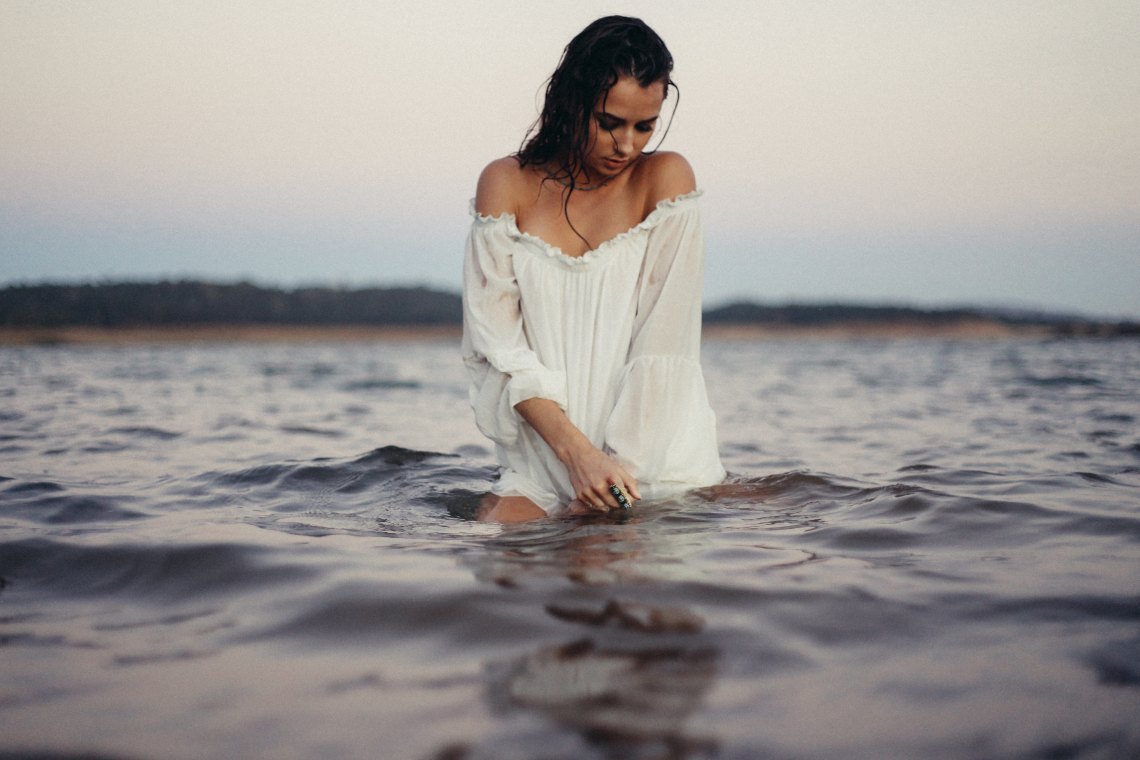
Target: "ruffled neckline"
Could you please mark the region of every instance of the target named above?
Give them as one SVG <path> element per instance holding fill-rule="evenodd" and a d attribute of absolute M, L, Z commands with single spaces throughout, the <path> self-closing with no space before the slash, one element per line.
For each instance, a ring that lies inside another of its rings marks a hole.
<path fill-rule="evenodd" d="M 640 222 L 629 229 L 616 235 L 578 256 L 571 256 L 538 236 L 521 230 L 513 213 L 506 212 L 493 216 L 481 214 L 475 209 L 475 200 L 471 198 L 469 210 L 477 222 L 486 224 L 501 223 L 508 225 L 508 232 L 514 237 L 531 242 L 543 250 L 547 256 L 558 259 L 575 266 L 579 266 L 587 264 L 603 255 L 610 248 L 628 238 L 650 229 L 671 213 L 674 209 L 687 205 L 702 195 L 704 191 L 697 189 L 688 193 L 659 201 L 651 212 Z"/>

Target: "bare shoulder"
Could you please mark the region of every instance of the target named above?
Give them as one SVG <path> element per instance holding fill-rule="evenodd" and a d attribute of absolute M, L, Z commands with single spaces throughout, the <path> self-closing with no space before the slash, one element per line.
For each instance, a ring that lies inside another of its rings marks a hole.
<path fill-rule="evenodd" d="M 517 214 L 519 197 L 526 178 L 525 171 L 513 156 L 506 156 L 493 161 L 486 166 L 481 173 L 477 185 L 475 203 L 478 213 L 488 216 L 497 216 L 504 213 Z"/>
<path fill-rule="evenodd" d="M 660 151 L 647 157 L 644 170 L 650 208 L 663 200 L 671 199 L 695 191 L 697 186 L 695 174 L 689 162 L 681 154 L 674 152 Z"/>

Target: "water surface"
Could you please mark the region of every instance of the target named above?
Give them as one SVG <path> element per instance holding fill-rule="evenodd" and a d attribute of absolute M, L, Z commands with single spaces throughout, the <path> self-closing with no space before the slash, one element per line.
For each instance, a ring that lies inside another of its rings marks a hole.
<path fill-rule="evenodd" d="M 630 515 L 499 527 L 472 522 L 473 504 L 495 474 L 490 450 L 471 420 L 457 347 L 450 342 L 0 349 L 0 754 L 124 758 L 694 758 L 1131 758 L 1140 755 L 1140 347 L 1136 341 L 772 341 L 708 343 L 703 357 L 730 483 L 672 500 L 638 505 Z"/>

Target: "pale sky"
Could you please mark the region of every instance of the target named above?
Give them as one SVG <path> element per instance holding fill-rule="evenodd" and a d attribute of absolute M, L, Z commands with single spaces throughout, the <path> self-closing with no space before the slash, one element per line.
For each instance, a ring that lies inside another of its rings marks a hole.
<path fill-rule="evenodd" d="M 707 237 L 706 305 L 734 299 L 1037 307 L 1100 316 L 1140 316 L 1140 4 L 1136 0 L 1018 1 L 991 0 L 636 2 L 349 2 L 0 0 L 0 283 L 184 277 L 281 285 L 423 284 L 458 291 L 469 200 L 481 166 L 518 148 L 565 43 L 593 18 L 613 12 L 642 16 L 673 51 L 682 98 L 664 147 L 686 154 L 698 173 Z"/>

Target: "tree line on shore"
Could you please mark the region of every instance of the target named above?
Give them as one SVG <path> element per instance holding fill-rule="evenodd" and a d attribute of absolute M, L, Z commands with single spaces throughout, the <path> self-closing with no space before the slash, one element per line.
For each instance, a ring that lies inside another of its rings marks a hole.
<path fill-rule="evenodd" d="M 247 283 L 217 283 L 183 280 L 179 281 L 12 285 L 0 288 L 0 326 L 12 328 L 180 326 L 193 325 L 354 325 L 431 326 L 459 324 L 463 316 L 459 294 L 419 287 L 353 288 L 305 287 L 288 290 Z M 705 323 L 799 327 L 900 324 L 940 327 L 959 323 L 984 321 L 1013 326 L 1043 326 L 1055 334 L 1094 335 L 1138 335 L 1140 326 L 1133 322 L 1105 323 L 1040 312 L 959 308 L 926 309 L 893 305 L 866 305 L 835 303 L 766 305 L 740 301 L 704 311 Z"/>
<path fill-rule="evenodd" d="M 17 285 L 0 288 L 0 325 L 11 327 L 114 327 L 251 324 L 299 325 L 436 325 L 456 323 L 461 320 L 460 298 L 454 294 L 422 288 L 371 288 L 353 289 L 310 287 L 285 290 L 243 282 L 230 284 L 184 281 Z"/>

